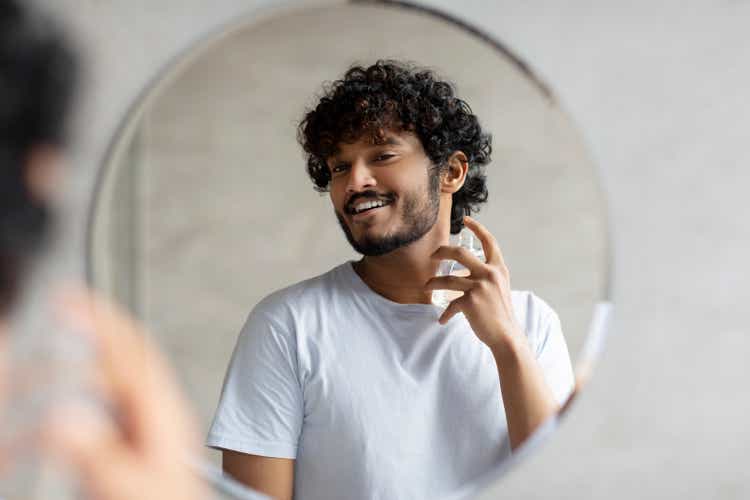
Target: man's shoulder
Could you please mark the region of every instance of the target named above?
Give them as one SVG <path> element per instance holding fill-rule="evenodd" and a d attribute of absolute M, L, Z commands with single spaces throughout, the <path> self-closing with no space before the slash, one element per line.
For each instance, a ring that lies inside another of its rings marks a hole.
<path fill-rule="evenodd" d="M 259 301 L 255 307 L 253 312 L 277 316 L 282 313 L 298 311 L 318 303 L 326 298 L 341 280 L 341 274 L 345 271 L 343 267 L 349 264 L 345 263 L 337 266 L 321 274 L 284 287 L 269 294 Z"/>
<path fill-rule="evenodd" d="M 512 299 L 517 320 L 524 329 L 530 340 L 544 335 L 550 326 L 559 325 L 559 319 L 556 312 L 547 302 L 531 291 L 525 290 L 512 290 Z"/>
<path fill-rule="evenodd" d="M 556 314 L 554 310 L 548 303 L 533 292 L 528 290 L 512 290 L 511 293 L 513 303 L 516 314 L 521 313 L 525 317 L 547 318 Z M 518 318 L 520 322 L 522 318 Z"/>

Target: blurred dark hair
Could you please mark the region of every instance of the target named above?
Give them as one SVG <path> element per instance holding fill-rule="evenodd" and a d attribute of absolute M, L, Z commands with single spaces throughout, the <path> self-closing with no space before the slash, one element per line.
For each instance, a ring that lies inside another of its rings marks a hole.
<path fill-rule="evenodd" d="M 35 146 L 63 146 L 66 139 L 66 123 L 77 83 L 78 67 L 75 56 L 59 29 L 47 19 L 15 0 L 1 0 L 0 5 L 0 313 L 5 312 L 16 294 L 19 282 L 31 257 L 41 246 L 50 224 L 49 208 L 41 201 L 34 198 L 28 186 L 26 169 L 28 156 Z"/>
<path fill-rule="evenodd" d="M 479 210 L 479 205 L 488 199 L 484 167 L 491 159 L 491 136 L 483 132 L 476 117 L 467 103 L 457 97 L 452 84 L 437 77 L 432 71 L 398 61 L 380 60 L 368 67 L 352 66 L 342 78 L 328 85 L 315 108 L 307 112 L 298 128 L 298 140 L 307 155 L 307 171 L 318 191 L 328 191 L 331 175 L 325 160 L 335 153 L 339 144 L 355 142 L 365 134 L 370 134 L 376 141 L 381 139 L 386 129 L 413 132 L 418 136 L 427 155 L 437 168 L 432 176 L 444 171 L 449 157 L 456 151 L 462 151 L 468 158 L 469 167 L 465 183 L 452 197 L 451 233 L 458 233 L 463 226 L 463 216 Z"/>

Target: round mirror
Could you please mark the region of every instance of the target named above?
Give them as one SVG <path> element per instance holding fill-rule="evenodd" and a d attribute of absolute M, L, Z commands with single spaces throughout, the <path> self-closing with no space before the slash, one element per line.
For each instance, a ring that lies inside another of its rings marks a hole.
<path fill-rule="evenodd" d="M 571 365 L 582 378 L 587 375 L 608 301 L 609 256 L 606 210 L 597 173 L 578 130 L 543 82 L 500 44 L 470 27 L 423 10 L 395 5 L 329 4 L 250 18 L 197 45 L 168 67 L 136 104 L 112 144 L 99 181 L 89 231 L 89 275 L 92 285 L 127 305 L 148 327 L 172 360 L 215 448 L 291 461 L 296 498 L 380 496 L 389 498 L 442 497 L 470 489 L 510 457 L 508 394 L 488 343 L 457 328 L 479 329 L 466 317 L 487 315 L 486 309 L 458 314 L 441 326 L 439 306 L 401 298 L 392 278 L 378 281 L 377 266 L 364 268 L 344 233 L 354 217 L 371 222 L 402 214 L 409 189 L 400 190 L 403 175 L 427 181 L 433 170 L 422 176 L 386 164 L 413 153 L 432 160 L 431 145 L 423 144 L 425 124 L 399 127 L 404 115 L 371 134 L 336 137 L 324 157 L 328 185 L 316 190 L 308 171 L 311 153 L 302 150 L 297 134 L 301 120 L 338 86 L 349 68 L 389 61 L 411 78 L 426 69 L 438 88 L 451 81 L 454 94 L 471 107 L 460 111 L 479 120 L 474 142 L 491 134 L 491 155 L 481 143 L 473 153 L 451 157 L 460 191 L 475 170 L 486 175 L 487 198 L 474 216 L 496 240 L 512 279 L 512 307 L 555 403 L 563 406 L 573 388 Z M 371 257 L 370 262 L 393 264 L 388 255 L 413 255 L 402 249 L 422 243 L 426 236 L 417 234 L 410 243 Z M 308 145 L 330 131 L 308 119 L 308 133 L 298 137 Z M 440 200 L 455 200 L 448 183 L 439 185 Z M 404 284 L 413 278 L 406 264 L 401 270 Z M 213 449 L 211 459 L 219 465 L 222 452 Z M 357 312 L 341 301 L 360 301 Z M 487 260 L 498 253 L 484 247 Z M 342 129 L 335 118 L 328 128 Z"/>

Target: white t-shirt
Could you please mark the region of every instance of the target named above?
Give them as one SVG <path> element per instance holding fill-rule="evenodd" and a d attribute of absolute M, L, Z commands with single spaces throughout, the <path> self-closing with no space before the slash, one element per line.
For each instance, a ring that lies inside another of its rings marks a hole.
<path fill-rule="evenodd" d="M 239 336 L 225 380 L 218 408 L 207 439 L 208 446 L 264 456 L 295 459 L 294 498 L 328 500 L 362 498 L 394 499 L 439 498 L 489 471 L 511 454 L 495 359 L 488 348 L 475 336 L 463 314 L 455 315 L 445 326 L 437 323 L 442 309 L 430 304 L 399 304 L 382 297 L 367 286 L 347 262 L 322 275 L 271 294 L 254 307 Z M 515 312 L 557 401 L 564 402 L 574 386 L 573 372 L 558 317 L 548 305 L 530 292 L 512 291 Z"/>

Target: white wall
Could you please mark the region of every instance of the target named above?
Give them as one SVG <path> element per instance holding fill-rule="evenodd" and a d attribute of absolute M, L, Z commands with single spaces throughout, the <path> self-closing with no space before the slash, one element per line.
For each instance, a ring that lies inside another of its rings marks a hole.
<path fill-rule="evenodd" d="M 745 138 L 750 127 L 750 104 L 744 95 L 750 83 L 746 34 L 750 8 L 747 2 L 638 3 L 573 1 L 563 3 L 539 2 L 445 2 L 429 2 L 492 32 L 530 63 L 550 83 L 585 134 L 601 168 L 610 198 L 615 252 L 614 294 L 617 304 L 616 331 L 599 371 L 562 428 L 540 453 L 525 462 L 488 494 L 486 498 L 743 498 L 750 495 L 750 477 L 745 462 L 750 433 L 745 416 L 750 408 L 743 381 L 746 377 L 744 363 L 750 353 L 746 309 L 750 293 L 744 282 L 750 268 L 745 261 L 750 234 L 742 211 L 750 178 Z M 127 1 L 46 0 L 41 3 L 60 12 L 80 34 L 92 65 L 79 148 L 73 159 L 78 173 L 71 186 L 68 210 L 79 222 L 69 226 L 70 244 L 61 264 L 74 272 L 82 270 L 82 221 L 89 191 L 108 142 L 130 103 L 158 69 L 192 40 L 262 3 L 236 0 L 181 0 Z"/>

